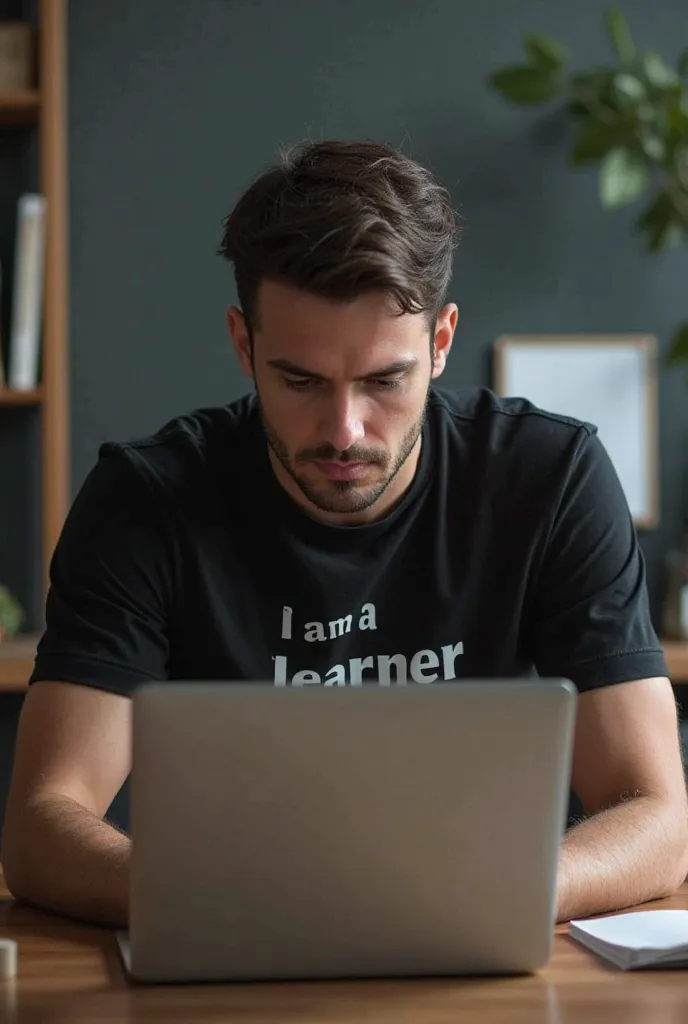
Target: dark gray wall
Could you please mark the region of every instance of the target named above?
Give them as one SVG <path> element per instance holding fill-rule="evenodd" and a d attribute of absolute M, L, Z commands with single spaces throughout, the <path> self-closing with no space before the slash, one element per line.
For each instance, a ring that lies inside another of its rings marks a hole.
<path fill-rule="evenodd" d="M 277 144 L 309 138 L 361 136 L 389 141 L 431 165 L 452 193 L 467 223 L 457 260 L 453 296 L 462 313 L 446 384 L 487 383 L 489 346 L 499 332 L 651 331 L 666 345 L 675 323 L 688 313 L 688 250 L 649 258 L 630 234 L 632 211 L 604 215 L 597 200 L 595 172 L 570 173 L 564 160 L 568 126 L 540 111 L 524 112 L 506 105 L 483 86 L 488 71 L 520 56 L 523 29 L 551 33 L 567 45 L 573 64 L 583 67 L 609 59 L 599 0 L 557 6 L 542 0 L 423 0 L 176 0 L 118 0 L 113 5 L 71 0 L 70 26 L 71 282 L 74 488 L 92 465 L 100 440 L 151 431 L 167 418 L 195 405 L 225 402 L 246 390 L 224 333 L 224 308 L 235 297 L 229 269 L 214 256 L 223 217 L 253 176 L 273 160 Z M 682 511 L 688 392 L 679 373 L 661 379 L 662 524 L 643 536 L 654 608 L 658 608 L 663 552 L 676 535 Z M 673 58 L 688 42 L 688 9 L 684 0 L 626 0 L 623 6 L 640 43 Z"/>
<path fill-rule="evenodd" d="M 465 385 L 488 382 L 491 341 L 502 332 L 650 331 L 658 334 L 664 347 L 677 320 L 688 315 L 688 250 L 649 258 L 630 234 L 633 210 L 603 215 L 597 199 L 595 171 L 571 174 L 566 165 L 567 125 L 547 114 L 512 109 L 484 87 L 489 70 L 520 57 L 523 30 L 553 34 L 568 46 L 574 65 L 586 66 L 609 59 L 602 21 L 603 0 L 554 5 L 544 0 L 288 0 L 119 0 L 115 3 L 70 0 L 71 329 L 73 491 L 80 486 L 103 440 L 143 434 L 190 407 L 229 401 L 245 390 L 224 329 L 224 309 L 236 299 L 229 269 L 214 255 L 223 218 L 252 178 L 273 160 L 278 144 L 323 137 L 366 137 L 403 145 L 406 152 L 430 165 L 451 191 L 466 223 L 451 297 L 462 307 L 459 331 L 445 383 Z M 661 374 L 662 521 L 658 530 L 642 535 L 654 611 L 659 608 L 663 556 L 683 516 L 688 393 L 681 376 Z M 627 0 L 622 5 L 641 44 L 673 58 L 688 42 L 688 11 L 685 0 Z"/>

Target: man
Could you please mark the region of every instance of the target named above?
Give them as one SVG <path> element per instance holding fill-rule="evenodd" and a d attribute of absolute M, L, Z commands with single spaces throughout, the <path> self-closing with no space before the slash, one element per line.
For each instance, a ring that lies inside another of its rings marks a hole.
<path fill-rule="evenodd" d="M 453 394 L 432 384 L 444 370 L 457 323 L 458 308 L 446 299 L 457 232 L 450 199 L 428 170 L 386 146 L 328 141 L 294 151 L 250 187 L 227 220 L 220 253 L 234 265 L 240 307 L 230 308 L 227 321 L 242 368 L 255 385 L 255 397 L 180 417 L 146 440 L 106 446 L 73 505 L 53 559 L 46 625 L 22 714 L 3 837 L 6 882 L 16 897 L 77 918 L 114 924 L 127 923 L 130 840 L 103 818 L 130 770 L 130 694 L 140 681 L 154 679 L 270 680 L 276 685 L 432 684 L 435 680 L 539 674 L 571 678 L 580 694 L 571 784 L 586 814 L 563 842 L 558 889 L 559 919 L 618 908 L 672 892 L 688 872 L 688 820 L 675 705 L 660 646 L 650 623 L 641 553 L 619 482 L 592 427 L 480 389 Z"/>

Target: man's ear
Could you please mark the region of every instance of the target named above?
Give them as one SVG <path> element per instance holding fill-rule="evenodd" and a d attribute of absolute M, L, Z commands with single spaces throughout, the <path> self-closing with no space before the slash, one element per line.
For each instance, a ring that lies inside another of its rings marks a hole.
<path fill-rule="evenodd" d="M 437 318 L 435 329 L 433 352 L 432 378 L 439 377 L 443 372 L 450 352 L 459 315 L 458 307 L 451 303 L 444 306 Z"/>
<path fill-rule="evenodd" d="M 245 374 L 252 380 L 254 380 L 251 338 L 245 318 L 242 312 L 238 307 L 232 306 L 227 311 L 226 317 L 228 330 L 232 339 L 239 362 Z"/>

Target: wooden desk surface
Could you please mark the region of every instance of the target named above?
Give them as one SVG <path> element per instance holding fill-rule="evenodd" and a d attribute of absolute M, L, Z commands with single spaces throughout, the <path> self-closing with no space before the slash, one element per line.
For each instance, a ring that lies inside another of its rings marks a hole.
<path fill-rule="evenodd" d="M 154 986 L 130 984 L 122 971 L 113 931 L 82 925 L 27 908 L 11 901 L 0 875 L 0 936 L 18 942 L 18 978 L 0 982 L 0 1021 L 10 1024 L 98 1024 L 102 1022 L 231 1022 L 235 1024 L 294 1024 L 302 1022 L 425 1024 L 517 1024 L 684 1024 L 688 1019 L 688 974 L 684 971 L 623 972 L 602 962 L 567 937 L 564 926 L 558 926 L 552 960 L 539 975 L 517 978 L 336 982 Z M 686 884 L 677 896 L 650 904 L 653 908 L 670 907 L 688 909 L 688 888 Z"/>

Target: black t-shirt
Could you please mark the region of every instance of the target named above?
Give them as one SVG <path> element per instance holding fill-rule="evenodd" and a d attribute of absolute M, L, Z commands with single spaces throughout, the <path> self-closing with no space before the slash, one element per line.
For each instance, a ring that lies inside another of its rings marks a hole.
<path fill-rule="evenodd" d="M 391 514 L 368 526 L 330 526 L 311 517 L 289 497 L 274 477 L 253 396 L 178 418 L 147 439 L 102 446 L 98 460 L 72 505 L 52 562 L 47 621 L 31 680 L 64 680 L 128 694 L 143 680 L 246 680 L 281 685 L 433 682 L 465 678 L 566 677 L 581 691 L 626 680 L 668 674 L 649 615 L 642 556 L 619 480 L 593 426 L 543 411 L 520 399 L 500 399 L 487 389 L 454 392 L 432 388 L 416 477 Z"/>

